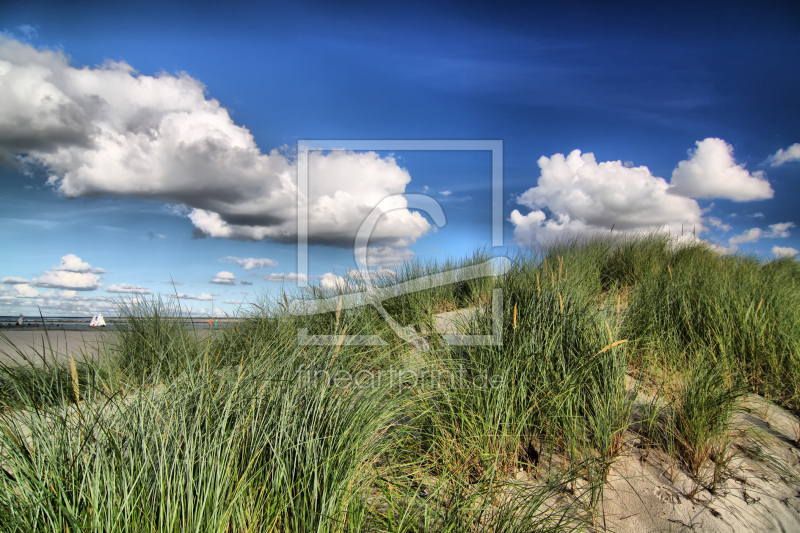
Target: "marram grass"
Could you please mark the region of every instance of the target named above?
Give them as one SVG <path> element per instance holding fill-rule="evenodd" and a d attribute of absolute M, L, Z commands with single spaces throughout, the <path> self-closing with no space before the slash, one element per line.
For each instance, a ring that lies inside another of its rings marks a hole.
<path fill-rule="evenodd" d="M 678 244 L 663 235 L 565 241 L 543 250 L 519 252 L 507 274 L 438 287 L 385 301 L 384 308 L 401 324 L 428 338 L 429 351 L 414 350 L 399 340 L 374 308 L 342 309 L 300 318 L 287 313 L 289 299 L 336 295 L 321 288 L 255 304 L 245 320 L 206 336 L 192 329 L 169 300 L 120 303 L 127 325 L 98 360 L 35 361 L 0 367 L 0 528 L 5 531 L 294 531 L 565 531 L 584 528 L 595 520 L 607 476 L 631 429 L 632 373 L 647 385 L 669 375 L 674 385 L 662 391 L 660 407 L 636 428 L 651 446 L 660 446 L 705 486 L 714 486 L 730 453 L 730 422 L 746 389 L 797 408 L 800 370 L 800 265 L 790 258 L 766 263 L 747 256 L 720 256 L 702 244 Z M 465 327 L 473 334 L 492 334 L 491 297 L 494 288 L 503 288 L 503 346 L 448 347 L 434 330 L 435 313 L 475 306 Z M 406 264 L 395 273 L 373 280 L 380 288 L 491 258 L 485 250 L 463 260 Z M 298 346 L 298 329 L 340 339 L 331 346 Z M 344 335 L 380 335 L 384 346 L 351 346 Z M 529 482 L 514 482 L 521 472 Z M 712 482 L 701 477 L 711 468 Z"/>

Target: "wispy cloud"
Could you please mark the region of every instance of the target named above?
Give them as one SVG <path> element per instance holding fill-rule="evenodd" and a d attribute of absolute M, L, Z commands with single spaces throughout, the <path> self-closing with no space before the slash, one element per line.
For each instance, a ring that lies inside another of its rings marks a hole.
<path fill-rule="evenodd" d="M 214 296 L 215 295 L 203 293 L 199 295 L 193 295 L 182 293 L 175 294 L 169 294 L 168 297 L 180 299 L 185 300 L 190 300 L 209 301 L 213 300 Z"/>
<path fill-rule="evenodd" d="M 723 221 L 718 218 L 714 217 L 708 217 L 707 221 L 708 221 L 710 225 L 719 229 L 725 232 L 732 230 L 732 226 L 723 222 Z"/>
<path fill-rule="evenodd" d="M 230 262 L 234 263 L 248 271 L 252 270 L 278 266 L 278 262 L 272 259 L 264 258 L 240 258 L 232 256 L 227 256 L 219 260 L 223 262 Z"/>
<path fill-rule="evenodd" d="M 125 283 L 120 284 L 113 284 L 106 289 L 107 292 L 112 293 L 135 294 L 139 294 L 150 295 L 154 292 L 149 288 L 136 285 L 136 286 Z"/>
<path fill-rule="evenodd" d="M 263 276 L 263 279 L 267 281 L 278 282 L 297 282 L 298 280 L 307 281 L 309 280 L 309 276 L 305 275 L 301 275 L 296 273 L 272 273 L 267 275 Z"/>
<path fill-rule="evenodd" d="M 796 143 L 785 149 L 780 149 L 774 154 L 769 157 L 765 162 L 770 164 L 771 166 L 776 167 L 784 164 L 788 162 L 800 161 L 800 143 Z"/>
<path fill-rule="evenodd" d="M 29 280 L 20 277 L 9 276 L 3 277 L 0 281 L 0 283 L 12 285 L 17 284 L 25 284 L 29 283 Z"/>
<path fill-rule="evenodd" d="M 795 227 L 794 222 L 786 222 L 769 225 L 769 232 L 756 227 L 748 230 L 738 235 L 731 237 L 728 242 L 732 246 L 732 250 L 735 251 L 738 244 L 758 242 L 761 238 L 787 238 L 790 234 L 789 229 Z"/>

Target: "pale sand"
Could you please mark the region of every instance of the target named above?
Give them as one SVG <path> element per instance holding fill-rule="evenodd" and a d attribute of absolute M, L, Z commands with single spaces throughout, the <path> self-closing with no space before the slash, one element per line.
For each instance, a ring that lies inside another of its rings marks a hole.
<path fill-rule="evenodd" d="M 799 418 L 755 395 L 748 395 L 746 405 L 756 411 L 739 416 L 735 426 L 751 434 L 737 440 L 737 444 L 752 446 L 756 442 L 773 463 L 768 465 L 759 460 L 746 457 L 741 451 L 732 460 L 724 480 L 714 493 L 701 489 L 691 498 L 687 497 L 695 484 L 681 468 L 671 471 L 672 460 L 662 452 L 651 451 L 649 455 L 640 447 L 641 439 L 633 433 L 627 433 L 628 440 L 612 471 L 604 491 L 602 511 L 597 524 L 611 531 L 631 533 L 666 531 L 737 532 L 800 532 L 800 447 L 795 441 Z"/>
<path fill-rule="evenodd" d="M 0 361 L 7 364 L 12 363 L 23 363 L 24 359 L 19 352 L 21 352 L 37 364 L 42 364 L 44 356 L 48 360 L 67 361 L 70 354 L 77 361 L 104 355 L 107 351 L 102 348 L 110 348 L 114 343 L 116 334 L 114 328 L 82 328 L 78 330 L 68 329 L 49 328 L 45 333 L 45 328 L 37 327 L 18 328 L 0 328 Z M 213 332 L 219 331 L 220 328 L 197 327 L 195 330 L 203 339 Z"/>
<path fill-rule="evenodd" d="M 85 357 L 94 357 L 101 353 L 99 349 L 105 344 L 111 344 L 114 334 L 113 330 L 95 329 L 87 329 L 83 331 L 50 329 L 45 332 L 44 328 L 30 327 L 17 329 L 11 328 L 0 329 L 0 359 L 5 363 L 15 362 L 19 363 L 24 361 L 19 352 L 40 364 L 45 356 L 49 361 L 53 358 L 59 361 L 66 360 L 69 353 L 77 360 L 81 360 Z"/>
<path fill-rule="evenodd" d="M 800 444 L 796 439 L 800 438 L 800 418 L 756 395 L 748 395 L 744 405 L 750 413 L 738 415 L 733 424 L 742 435 L 731 448 L 739 452 L 731 461 L 724 480 L 714 493 L 701 489 L 690 499 L 694 483 L 686 472 L 663 452 L 652 448 L 649 454 L 642 447 L 642 439 L 633 431 L 626 432 L 624 446 L 613 467 L 606 484 L 593 531 L 610 531 L 628 533 L 661 532 L 800 532 Z M 456 333 L 473 309 L 438 314 L 436 328 L 441 333 Z M 634 403 L 632 429 L 636 427 L 644 405 L 652 403 L 653 399 L 640 391 Z M 770 464 L 748 457 L 737 449 L 735 445 L 756 446 L 770 459 Z M 515 476 L 514 483 L 537 484 L 530 474 L 520 471 Z M 637 384 L 630 376 L 627 382 L 632 391 Z"/>

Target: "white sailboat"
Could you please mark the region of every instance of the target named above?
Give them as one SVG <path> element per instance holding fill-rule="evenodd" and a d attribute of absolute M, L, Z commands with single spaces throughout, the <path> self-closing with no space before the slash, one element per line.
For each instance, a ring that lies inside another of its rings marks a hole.
<path fill-rule="evenodd" d="M 92 327 L 99 327 L 106 326 L 106 324 L 103 317 L 101 313 L 97 314 L 99 315 L 94 316 L 90 322 L 89 326 Z"/>
<path fill-rule="evenodd" d="M 17 324 L 18 326 L 22 326 L 23 324 L 23 314 L 20 314 L 19 319 L 18 317 Z"/>

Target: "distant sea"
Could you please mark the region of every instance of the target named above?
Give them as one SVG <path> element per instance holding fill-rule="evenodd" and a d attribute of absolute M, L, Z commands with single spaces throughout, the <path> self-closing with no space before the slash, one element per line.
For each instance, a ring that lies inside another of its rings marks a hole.
<path fill-rule="evenodd" d="M 30 316 L 23 316 L 23 321 L 24 327 L 53 327 L 67 327 L 88 326 L 93 316 L 80 317 L 72 316 L 40 316 L 32 315 Z M 15 316 L 0 316 L 0 327 L 9 326 L 16 326 L 19 315 Z M 116 318 L 103 316 L 108 325 L 112 325 Z"/>
<path fill-rule="evenodd" d="M 23 327 L 42 327 L 58 329 L 78 329 L 89 328 L 89 324 L 93 316 L 78 317 L 74 316 L 40 316 L 32 315 L 30 316 L 23 316 Z M 235 319 L 200 317 L 192 317 L 191 320 L 184 318 L 182 319 L 188 323 L 190 322 L 196 326 L 203 327 L 210 327 L 209 320 L 213 320 L 219 326 L 239 321 Z M 19 315 L 15 316 L 0 316 L 0 327 L 18 327 L 17 322 Z M 124 320 L 117 317 L 104 315 L 104 319 L 106 323 L 106 327 L 112 328 L 118 324 L 122 324 Z"/>

